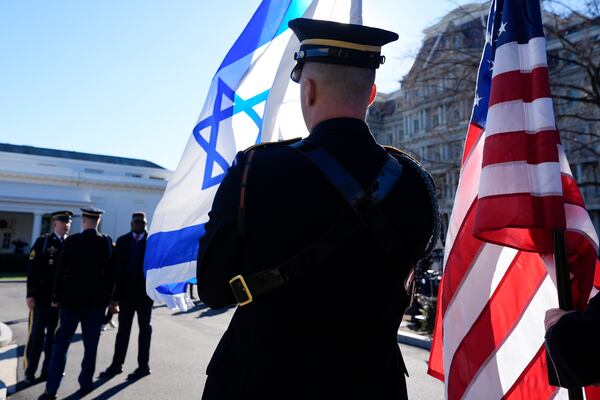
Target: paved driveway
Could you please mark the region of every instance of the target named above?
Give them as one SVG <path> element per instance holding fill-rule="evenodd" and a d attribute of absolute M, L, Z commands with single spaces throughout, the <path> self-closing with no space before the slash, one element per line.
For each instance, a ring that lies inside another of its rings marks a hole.
<path fill-rule="evenodd" d="M 137 342 L 137 328 L 134 323 L 129 350 L 123 373 L 108 381 L 96 381 L 96 388 L 86 399 L 199 399 L 205 383 L 204 372 L 213 350 L 232 316 L 233 309 L 213 311 L 200 304 L 186 313 L 178 313 L 163 307 L 156 307 L 153 313 L 153 331 L 151 361 L 152 375 L 131 384 L 125 380 L 127 374 L 136 368 Z M 0 283 L 0 320 L 9 324 L 13 331 L 17 346 L 12 351 L 0 352 L 0 379 L 7 380 L 7 375 L 15 372 L 3 371 L 2 367 L 17 368 L 17 380 L 23 380 L 22 355 L 27 336 L 27 311 L 24 301 L 25 283 Z M 443 385 L 438 381 L 426 375 L 428 351 L 402 345 L 402 351 L 411 375 L 408 380 L 410 400 L 443 400 Z M 60 398 L 74 399 L 73 393 L 78 389 L 77 379 L 83 352 L 83 346 L 79 330 L 70 348 L 65 377 L 59 391 Z M 102 332 L 99 348 L 96 375 L 111 363 L 116 330 Z M 43 391 L 45 385 L 41 383 L 10 395 L 9 399 L 20 400 L 36 399 Z"/>

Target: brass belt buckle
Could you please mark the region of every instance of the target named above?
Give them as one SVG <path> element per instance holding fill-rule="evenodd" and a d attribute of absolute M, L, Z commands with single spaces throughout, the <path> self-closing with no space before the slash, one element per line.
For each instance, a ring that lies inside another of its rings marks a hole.
<path fill-rule="evenodd" d="M 243 306 L 248 304 L 253 301 L 253 297 L 242 275 L 238 275 L 228 281 L 231 288 L 239 306 Z"/>

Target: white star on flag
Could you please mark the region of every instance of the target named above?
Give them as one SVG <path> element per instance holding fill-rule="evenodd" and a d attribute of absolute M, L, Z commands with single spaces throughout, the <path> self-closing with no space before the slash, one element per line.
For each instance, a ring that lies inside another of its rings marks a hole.
<path fill-rule="evenodd" d="M 498 32 L 498 36 L 499 36 L 503 33 L 506 32 L 506 28 L 507 22 L 502 22 Z"/>
<path fill-rule="evenodd" d="M 479 106 L 479 103 L 482 98 L 483 97 L 480 97 L 477 93 L 474 100 L 474 102 L 475 106 Z"/>

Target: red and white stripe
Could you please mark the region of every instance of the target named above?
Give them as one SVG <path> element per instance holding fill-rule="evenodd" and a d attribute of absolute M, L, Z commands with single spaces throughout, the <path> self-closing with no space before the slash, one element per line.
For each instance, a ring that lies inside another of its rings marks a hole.
<path fill-rule="evenodd" d="M 571 267 L 574 293 L 578 307 L 583 306 L 589 297 L 598 247 L 598 239 L 567 161 L 556 130 L 549 91 L 545 43 L 543 38 L 534 38 L 528 44 L 506 43 L 496 50 L 486 132 L 472 125 L 467 135 L 460 180 L 446 239 L 445 265 L 430 363 L 430 373 L 446 381 L 446 399 L 566 399 L 566 393 L 548 385 L 544 343 L 544 316 L 546 309 L 558 307 L 551 243 L 545 235 L 557 226 L 567 228 L 568 253 L 581 255 Z M 526 227 L 540 227 L 539 231 L 531 231 Z M 522 210 L 522 216 L 514 210 Z"/>

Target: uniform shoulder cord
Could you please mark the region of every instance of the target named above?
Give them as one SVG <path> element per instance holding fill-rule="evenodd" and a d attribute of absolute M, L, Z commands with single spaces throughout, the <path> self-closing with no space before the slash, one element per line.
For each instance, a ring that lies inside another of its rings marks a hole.
<path fill-rule="evenodd" d="M 250 168 L 255 151 L 252 148 L 247 154 L 245 161 L 240 188 L 240 197 L 238 213 L 238 232 L 241 236 L 245 236 L 245 211 L 246 193 L 248 177 Z"/>

